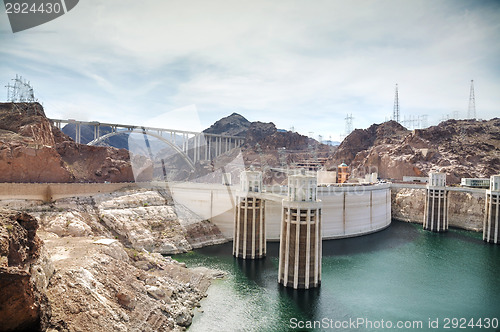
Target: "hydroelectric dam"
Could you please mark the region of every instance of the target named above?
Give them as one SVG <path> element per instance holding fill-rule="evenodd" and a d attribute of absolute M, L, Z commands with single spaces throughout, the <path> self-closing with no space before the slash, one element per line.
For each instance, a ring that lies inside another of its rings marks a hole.
<path fill-rule="evenodd" d="M 492 176 L 489 190 L 447 187 L 445 173 L 430 173 L 427 186 L 385 183 L 376 183 L 318 186 L 316 174 L 303 170 L 288 176 L 288 185 L 263 186 L 262 172 L 250 171 L 241 171 L 239 184 L 183 182 L 157 182 L 117 184 L 0 184 L 2 199 L 38 199 L 49 201 L 63 197 L 84 196 L 115 191 L 122 186 L 169 191 L 175 208 L 187 208 L 202 219 L 209 220 L 216 225 L 228 240 L 233 240 L 233 257 L 251 260 L 266 257 L 266 242 L 279 241 L 279 267 L 278 282 L 286 287 L 297 289 L 320 287 L 323 250 L 322 240 L 349 238 L 373 233 L 388 228 L 393 217 L 392 205 L 395 201 L 391 189 L 415 190 L 410 195 L 412 204 L 423 202 L 422 208 L 412 208 L 416 212 L 423 209 L 423 229 L 432 232 L 447 232 L 449 223 L 450 205 L 453 192 L 480 194 L 483 198 L 482 218 L 483 241 L 499 244 L 500 224 L 499 212 L 500 175 Z M 425 191 L 425 196 L 417 197 L 415 191 Z M 481 200 L 472 200 L 476 207 Z M 396 198 L 396 210 L 401 207 Z"/>
<path fill-rule="evenodd" d="M 317 197 L 322 201 L 322 239 L 333 239 L 357 236 L 367 234 L 381 230 L 389 226 L 391 222 L 391 206 L 390 183 L 365 186 L 323 187 L 317 187 Z M 217 225 L 226 238 L 233 240 L 234 234 L 234 223 L 237 186 L 227 186 L 220 184 L 210 184 L 183 182 L 181 183 L 169 183 L 169 187 L 175 202 L 182 204 L 186 206 L 201 217 L 210 220 Z M 280 241 L 280 232 L 282 201 L 286 196 L 286 188 L 279 186 L 267 186 L 261 194 L 261 198 L 265 201 L 265 209 L 266 237 L 268 241 Z"/>

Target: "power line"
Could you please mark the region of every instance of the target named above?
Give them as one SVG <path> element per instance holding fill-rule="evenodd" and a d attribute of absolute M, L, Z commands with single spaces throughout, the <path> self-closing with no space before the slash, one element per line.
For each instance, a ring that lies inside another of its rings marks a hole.
<path fill-rule="evenodd" d="M 414 115 L 404 116 L 404 120 L 401 121 L 401 124 L 408 129 L 420 129 L 427 128 L 428 126 L 428 116 L 429 115 L 426 114 L 422 115 Z"/>

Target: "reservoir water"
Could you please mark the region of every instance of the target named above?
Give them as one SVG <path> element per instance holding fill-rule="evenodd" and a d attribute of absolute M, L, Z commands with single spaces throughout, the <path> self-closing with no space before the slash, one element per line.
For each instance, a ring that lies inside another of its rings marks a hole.
<path fill-rule="evenodd" d="M 226 271 L 228 275 L 225 279 L 214 281 L 208 291 L 208 297 L 201 302 L 201 307 L 195 314 L 190 331 L 274 331 L 307 330 L 358 331 L 403 330 L 405 326 L 411 330 L 430 331 L 453 331 L 463 327 L 478 330 L 500 330 L 500 246 L 483 242 L 481 233 L 452 229 L 443 234 L 431 233 L 423 230 L 421 225 L 393 221 L 390 227 L 378 233 L 355 238 L 323 241 L 322 283 L 319 289 L 298 291 L 285 288 L 278 284 L 278 243 L 268 243 L 267 257 L 256 261 L 236 259 L 232 255 L 232 243 L 209 247 L 173 257 L 190 267 L 203 266 Z"/>

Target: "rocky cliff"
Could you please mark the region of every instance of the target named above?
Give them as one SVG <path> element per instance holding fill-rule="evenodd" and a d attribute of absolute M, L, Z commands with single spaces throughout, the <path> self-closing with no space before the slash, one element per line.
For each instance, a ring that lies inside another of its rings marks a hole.
<path fill-rule="evenodd" d="M 127 151 L 108 147 L 91 147 L 76 143 L 52 124 L 47 118 L 41 105 L 37 103 L 0 103 L 0 182 L 114 182 L 133 181 L 133 175 Z"/>
<path fill-rule="evenodd" d="M 105 239 L 82 237 L 59 238 L 49 234 L 41 234 L 54 261 L 56 272 L 51 279 L 46 295 L 51 308 L 49 327 L 53 331 L 181 331 L 191 324 L 193 310 L 204 296 L 212 278 L 219 276 L 209 269 L 189 270 L 184 265 L 160 255 L 125 248 L 120 242 L 109 238 Z"/>
<path fill-rule="evenodd" d="M 278 131 L 274 123 L 265 123 L 256 121 L 251 124 L 246 134 L 245 148 L 252 149 L 259 148 L 265 151 L 270 150 L 286 149 L 287 150 L 299 150 L 316 149 L 322 145 L 315 140 L 297 133 L 288 131 Z"/>
<path fill-rule="evenodd" d="M 278 176 L 270 168 L 291 167 L 306 161 L 317 161 L 319 157 L 325 159 L 337 148 L 322 144 L 313 139 L 295 132 L 278 130 L 274 123 L 250 122 L 238 114 L 235 113 L 218 121 L 203 132 L 218 134 L 237 135 L 245 137 L 245 144 L 241 147 L 230 151 L 217 157 L 211 162 L 198 162 L 196 171 L 184 177 L 192 181 L 199 179 L 221 183 L 220 172 L 232 174 L 233 183 L 238 183 L 239 174 L 242 167 L 253 167 L 264 172 L 264 180 L 265 184 L 286 183 L 286 176 Z M 241 167 L 233 167 L 236 163 Z"/>
<path fill-rule="evenodd" d="M 36 234 L 38 223 L 36 219 L 27 214 L 10 210 L 0 209 L 0 330 L 5 331 L 13 330 L 30 331 L 42 330 L 47 327 L 50 316 L 50 307 L 46 292 L 49 281 L 54 269 L 48 257 L 42 242 Z"/>
<path fill-rule="evenodd" d="M 290 150 L 299 150 L 311 148 L 316 148 L 321 145 L 315 140 L 294 132 L 286 131 L 278 131 L 274 123 L 267 123 L 258 121 L 254 122 L 250 122 L 240 114 L 234 113 L 229 116 L 223 118 L 217 121 L 211 126 L 202 132 L 206 133 L 228 135 L 245 137 L 245 147 L 250 149 L 259 148 L 263 150 L 275 150 L 284 148 Z"/>
<path fill-rule="evenodd" d="M 500 119 L 496 118 L 488 121 L 466 120 L 449 120 L 428 128 L 409 131 L 394 121 L 390 121 L 379 125 L 373 125 L 367 129 L 358 129 L 352 132 L 342 143 L 327 165 L 331 169 L 343 161 L 352 167 L 352 172 L 361 176 L 365 173 L 371 171 L 378 171 L 380 177 L 401 180 L 403 176 L 426 176 L 431 171 L 439 171 L 448 173 L 447 180 L 449 184 L 459 183 L 461 177 L 487 177 L 491 175 L 500 173 Z"/>
<path fill-rule="evenodd" d="M 194 248 L 226 241 L 216 226 L 200 218 L 183 206 L 174 205 L 169 193 L 162 189 L 140 189 L 93 196 L 58 200 L 49 204 L 23 200 L 0 201 L 0 205 L 10 209 L 0 211 L 0 330 L 23 328 L 30 330 L 71 331 L 181 331 L 191 324 L 193 310 L 205 295 L 211 279 L 223 276 L 222 272 L 205 269 L 188 269 L 182 264 L 161 255 L 188 251 Z M 40 224 L 39 237 L 35 235 Z"/>
<path fill-rule="evenodd" d="M 26 211 L 38 219 L 43 230 L 53 233 L 60 237 L 105 236 L 119 239 L 126 246 L 140 251 L 144 250 L 165 254 L 175 254 L 189 251 L 203 246 L 223 243 L 227 241 L 215 225 L 201 218 L 182 205 L 173 202 L 169 194 L 162 190 L 135 189 L 120 191 L 109 194 L 101 194 L 89 197 L 67 198 L 57 200 L 49 204 L 40 205 L 32 201 L 5 201 L 0 204 L 8 208 Z"/>
<path fill-rule="evenodd" d="M 482 231 L 484 215 L 484 192 L 471 192 L 473 193 L 448 191 L 449 207 L 448 214 L 449 226 L 474 231 Z M 425 186 L 421 189 L 391 189 L 392 201 L 391 200 L 392 218 L 404 221 L 422 224 L 424 216 L 425 196 Z"/>
<path fill-rule="evenodd" d="M 203 131 L 205 133 L 216 134 L 220 134 L 234 136 L 240 136 L 244 137 L 247 131 L 251 124 L 246 118 L 239 114 L 234 113 L 217 121 L 212 125 L 208 128 Z"/>

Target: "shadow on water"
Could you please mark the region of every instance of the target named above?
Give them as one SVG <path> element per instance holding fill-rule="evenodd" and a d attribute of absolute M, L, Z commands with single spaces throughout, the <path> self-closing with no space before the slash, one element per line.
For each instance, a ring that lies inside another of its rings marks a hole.
<path fill-rule="evenodd" d="M 381 231 L 370 234 L 352 238 L 325 240 L 323 242 L 323 256 L 328 256 L 358 254 L 388 249 L 405 245 L 418 239 L 418 238 L 424 234 L 420 231 L 421 225 L 409 224 L 405 222 L 397 221 L 393 220 L 389 227 Z M 211 257 L 226 257 L 232 255 L 232 242 L 228 242 L 220 245 L 210 246 L 195 250 L 195 251 Z M 279 242 L 267 242 L 267 259 L 254 260 L 257 262 L 261 261 L 266 262 L 270 258 L 279 258 Z M 476 239 L 468 237 L 465 235 L 452 233 L 451 235 L 470 240 L 476 242 Z M 253 273 L 255 267 L 250 263 L 244 268 Z M 251 262 L 253 260 L 246 260 L 240 259 L 237 261 L 247 261 Z M 242 269 L 244 264 L 240 263 Z"/>
<path fill-rule="evenodd" d="M 461 229 L 449 228 L 448 232 L 444 233 L 451 239 L 455 239 L 475 244 L 480 244 L 485 243 L 482 238 L 482 232 L 475 232 L 463 230 Z"/>
<path fill-rule="evenodd" d="M 340 256 L 366 253 L 395 248 L 405 245 L 416 240 L 423 235 L 417 230 L 418 225 L 410 225 L 410 228 L 407 223 L 393 220 L 390 226 L 384 230 L 374 233 L 362 236 L 350 238 L 323 241 L 323 256 Z"/>
<path fill-rule="evenodd" d="M 256 283 L 256 284 L 260 286 L 264 286 L 266 281 L 266 276 L 263 272 L 273 268 L 274 267 L 271 261 L 265 257 L 260 259 L 248 259 L 234 258 L 236 264 L 241 272 L 245 275 L 247 279 L 252 281 Z"/>
<path fill-rule="evenodd" d="M 281 295 L 279 296 L 288 298 L 291 302 L 295 304 L 297 308 L 302 314 L 310 319 L 316 316 L 321 293 L 321 287 L 314 288 L 310 289 L 295 289 L 291 288 L 278 284 L 278 293 Z"/>

